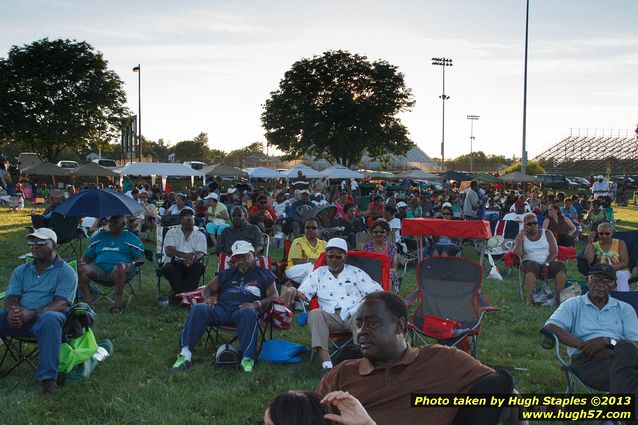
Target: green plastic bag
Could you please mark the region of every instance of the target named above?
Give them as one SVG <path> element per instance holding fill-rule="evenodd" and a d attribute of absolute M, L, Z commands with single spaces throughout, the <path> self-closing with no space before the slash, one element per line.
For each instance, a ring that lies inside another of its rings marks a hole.
<path fill-rule="evenodd" d="M 82 336 L 74 339 L 68 343 L 63 343 L 61 346 L 58 373 L 69 373 L 75 366 L 83 363 L 90 358 L 97 351 L 98 345 L 92 330 L 89 328 L 85 328 Z"/>

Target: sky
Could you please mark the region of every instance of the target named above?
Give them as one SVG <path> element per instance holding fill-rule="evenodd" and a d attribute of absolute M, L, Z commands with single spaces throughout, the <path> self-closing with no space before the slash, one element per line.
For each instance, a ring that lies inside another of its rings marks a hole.
<path fill-rule="evenodd" d="M 474 151 L 520 157 L 522 151 L 525 0 L 324 1 L 320 2 L 219 0 L 144 1 L 0 0 L 0 57 L 5 57 L 11 46 L 28 44 L 41 38 L 66 38 L 90 42 L 105 58 L 123 81 L 130 110 L 138 111 L 138 75 L 131 71 L 134 65 L 141 64 L 142 134 L 153 140 L 161 138 L 173 144 L 206 131 L 212 148 L 228 151 L 265 139 L 260 120 L 263 104 L 295 61 L 339 49 L 367 56 L 371 60 L 383 59 L 398 67 L 415 98 L 415 108 L 400 115 L 413 141 L 431 157 L 440 157 L 442 122 L 442 67 L 431 65 L 431 57 L 451 57 L 454 66 L 445 69 L 445 92 L 450 98 L 445 105 L 445 158 L 451 158 L 470 152 L 470 123 L 466 115 L 481 116 L 474 124 Z M 530 0 L 527 120 L 527 149 L 530 160 L 576 128 L 634 131 L 638 119 L 638 28 L 635 24 L 638 8 L 637 0 Z"/>

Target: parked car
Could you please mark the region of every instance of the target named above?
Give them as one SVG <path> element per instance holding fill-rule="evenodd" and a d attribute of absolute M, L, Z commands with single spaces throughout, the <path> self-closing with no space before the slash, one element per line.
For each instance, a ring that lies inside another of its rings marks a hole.
<path fill-rule="evenodd" d="M 57 165 L 62 168 L 67 169 L 74 169 L 79 167 L 79 163 L 75 161 L 69 160 L 60 160 L 62 161 L 58 161 Z"/>
<path fill-rule="evenodd" d="M 611 176 L 609 180 L 615 182 L 619 185 L 624 185 L 624 187 L 629 188 L 635 188 L 636 186 L 636 180 L 629 176 L 622 175 L 620 176 Z"/>
<path fill-rule="evenodd" d="M 544 187 L 555 189 L 568 189 L 573 188 L 573 185 L 569 182 L 565 176 L 556 174 L 542 174 L 536 176 L 540 181 Z"/>
<path fill-rule="evenodd" d="M 190 167 L 196 170 L 201 170 L 209 165 L 205 163 L 197 161 L 187 161 L 182 164 Z"/>
<path fill-rule="evenodd" d="M 580 189 L 589 189 L 591 186 L 589 180 L 583 177 L 570 177 L 569 179 L 577 184 Z"/>
<path fill-rule="evenodd" d="M 102 158 L 100 159 L 95 159 L 91 162 L 97 163 L 97 164 L 109 169 L 113 169 L 117 168 L 117 164 L 114 160 L 110 159 Z"/>

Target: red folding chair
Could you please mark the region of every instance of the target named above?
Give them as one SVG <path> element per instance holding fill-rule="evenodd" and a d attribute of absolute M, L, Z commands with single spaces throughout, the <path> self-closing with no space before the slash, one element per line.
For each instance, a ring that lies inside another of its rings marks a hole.
<path fill-rule="evenodd" d="M 357 267 L 366 272 L 370 277 L 381 285 L 384 291 L 391 291 L 391 285 L 390 273 L 391 267 L 390 259 L 387 255 L 364 251 L 348 251 L 346 261 L 347 264 Z M 342 332 L 340 333 L 330 333 L 329 337 L 330 349 L 330 358 L 333 359 L 339 358 L 344 349 L 354 342 L 352 333 L 348 332 Z M 322 253 L 315 263 L 315 269 L 326 264 L 325 253 Z M 316 296 L 309 301 L 309 310 L 313 310 L 320 307 Z M 314 355 L 314 350 L 311 355 L 311 362 Z"/>

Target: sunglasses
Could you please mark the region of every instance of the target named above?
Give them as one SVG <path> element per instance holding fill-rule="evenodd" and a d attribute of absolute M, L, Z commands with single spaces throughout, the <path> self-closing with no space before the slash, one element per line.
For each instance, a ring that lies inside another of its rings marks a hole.
<path fill-rule="evenodd" d="M 305 226 L 305 229 L 311 230 L 315 230 L 319 228 L 316 226 Z"/>
<path fill-rule="evenodd" d="M 538 224 L 538 222 L 526 222 L 525 225 L 530 226 L 534 226 Z"/>
<path fill-rule="evenodd" d="M 42 240 L 34 241 L 31 240 L 26 243 L 30 246 L 45 246 L 47 245 L 47 241 L 46 240 Z"/>
<path fill-rule="evenodd" d="M 343 255 L 326 255 L 326 258 L 330 260 L 334 259 L 335 260 L 342 260 L 346 257 Z"/>
<path fill-rule="evenodd" d="M 611 234 L 611 232 L 599 232 L 598 234 L 602 236 L 610 236 Z"/>
<path fill-rule="evenodd" d="M 265 205 L 268 203 L 265 201 L 261 202 L 258 203 L 261 205 Z"/>

